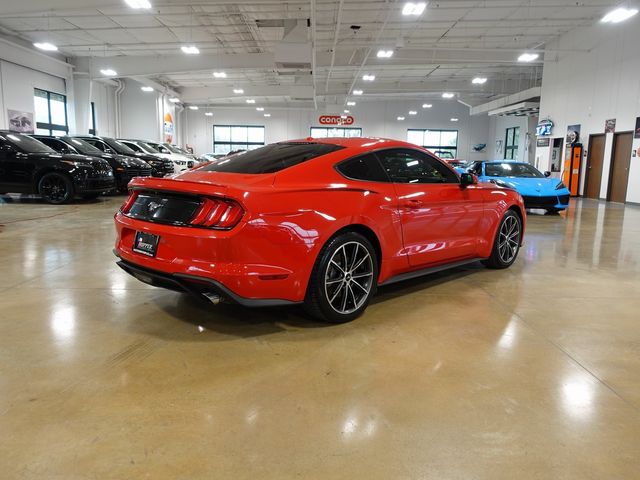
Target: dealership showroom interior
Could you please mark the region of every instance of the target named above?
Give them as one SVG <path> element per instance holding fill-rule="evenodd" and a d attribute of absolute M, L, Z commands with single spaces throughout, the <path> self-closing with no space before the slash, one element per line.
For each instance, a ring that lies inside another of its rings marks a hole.
<path fill-rule="evenodd" d="M 22 0 L 0 2 L 0 476 L 1 480 L 162 479 L 489 479 L 640 480 L 640 2 L 611 0 L 248 0 Z"/>

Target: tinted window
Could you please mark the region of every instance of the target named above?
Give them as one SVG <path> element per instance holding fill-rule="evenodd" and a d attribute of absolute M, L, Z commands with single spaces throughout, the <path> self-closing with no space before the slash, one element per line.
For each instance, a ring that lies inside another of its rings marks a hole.
<path fill-rule="evenodd" d="M 81 153 L 87 155 L 101 155 L 102 151 L 83 140 L 77 138 L 67 137 L 62 138 L 67 144 L 72 146 L 76 150 Z"/>
<path fill-rule="evenodd" d="M 373 154 L 366 154 L 346 161 L 340 164 L 337 168 L 341 174 L 351 179 L 379 182 L 389 182 L 389 179 L 382 167 L 377 157 Z"/>
<path fill-rule="evenodd" d="M 458 177 L 447 167 L 438 160 L 422 152 L 409 149 L 393 149 L 379 152 L 377 154 L 386 172 L 393 182 L 398 183 L 458 183 Z"/>
<path fill-rule="evenodd" d="M 544 175 L 532 166 L 524 163 L 512 163 L 507 162 L 503 163 L 487 163 L 485 166 L 485 175 L 488 176 L 516 177 L 531 178 L 544 178 Z"/>
<path fill-rule="evenodd" d="M 112 138 L 104 137 L 103 139 L 105 143 L 111 147 L 115 151 L 120 154 L 125 155 L 135 155 L 135 153 L 132 149 L 125 145 L 121 142 Z"/>
<path fill-rule="evenodd" d="M 65 149 L 65 147 L 70 150 L 64 143 L 59 141 L 59 140 L 52 138 L 42 137 L 38 137 L 37 140 L 38 140 L 46 145 L 59 152 Z"/>
<path fill-rule="evenodd" d="M 96 148 L 101 151 L 106 151 L 106 146 L 103 142 L 93 139 L 86 139 L 85 141 Z"/>
<path fill-rule="evenodd" d="M 222 159 L 218 162 L 207 166 L 200 170 L 235 173 L 256 174 L 274 173 L 309 160 L 345 148 L 337 145 L 317 143 L 277 143 Z"/>
<path fill-rule="evenodd" d="M 8 133 L 3 135 L 4 139 L 10 143 L 19 150 L 26 153 L 55 153 L 57 152 L 38 140 L 29 136 L 17 133 Z"/>

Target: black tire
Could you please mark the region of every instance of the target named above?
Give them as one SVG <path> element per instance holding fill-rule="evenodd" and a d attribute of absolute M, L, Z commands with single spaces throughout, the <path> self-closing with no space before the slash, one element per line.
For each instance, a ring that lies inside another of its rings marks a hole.
<path fill-rule="evenodd" d="M 378 261 L 375 250 L 367 238 L 355 232 L 345 232 L 331 239 L 321 250 L 316 261 L 311 274 L 304 303 L 305 309 L 310 315 L 320 320 L 331 323 L 345 323 L 353 320 L 361 315 L 367 307 L 371 298 L 375 293 L 378 275 Z"/>
<path fill-rule="evenodd" d="M 69 177 L 63 174 L 55 172 L 51 172 L 44 175 L 38 183 L 38 192 L 47 203 L 54 204 L 62 204 L 70 202 L 74 197 L 74 188 L 73 183 Z"/>
<path fill-rule="evenodd" d="M 519 216 L 512 210 L 508 210 L 504 215 L 498 228 L 490 257 L 483 261 L 483 264 L 489 268 L 498 269 L 509 268 L 515 261 L 519 252 L 522 233 L 522 223 Z"/>

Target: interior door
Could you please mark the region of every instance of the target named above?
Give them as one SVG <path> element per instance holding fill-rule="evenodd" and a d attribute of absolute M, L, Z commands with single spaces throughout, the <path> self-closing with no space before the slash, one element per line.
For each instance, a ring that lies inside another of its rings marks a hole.
<path fill-rule="evenodd" d="M 602 174 L 604 160 L 605 136 L 603 133 L 598 135 L 590 135 L 589 140 L 589 150 L 587 159 L 586 182 L 584 193 L 585 198 L 598 199 L 600 195 Z"/>
<path fill-rule="evenodd" d="M 404 250 L 411 266 L 422 267 L 476 256 L 478 244 L 477 237 L 481 224 L 483 213 L 483 202 L 481 192 L 473 186 L 462 188 L 457 175 L 435 158 L 421 151 L 410 149 L 388 149 L 377 153 L 382 165 L 393 182 L 396 193 L 397 205 L 401 220 Z"/>
<path fill-rule="evenodd" d="M 614 142 L 612 156 L 612 162 L 609 185 L 608 200 L 614 202 L 625 203 L 627 190 L 630 162 L 632 150 L 633 132 L 625 132 L 614 134 Z"/>

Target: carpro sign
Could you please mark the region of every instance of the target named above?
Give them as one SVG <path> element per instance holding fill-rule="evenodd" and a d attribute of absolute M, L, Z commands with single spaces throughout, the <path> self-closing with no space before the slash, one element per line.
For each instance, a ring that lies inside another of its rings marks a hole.
<path fill-rule="evenodd" d="M 353 125 L 355 122 L 355 118 L 350 115 L 321 115 L 319 118 L 319 123 L 322 125 Z"/>

